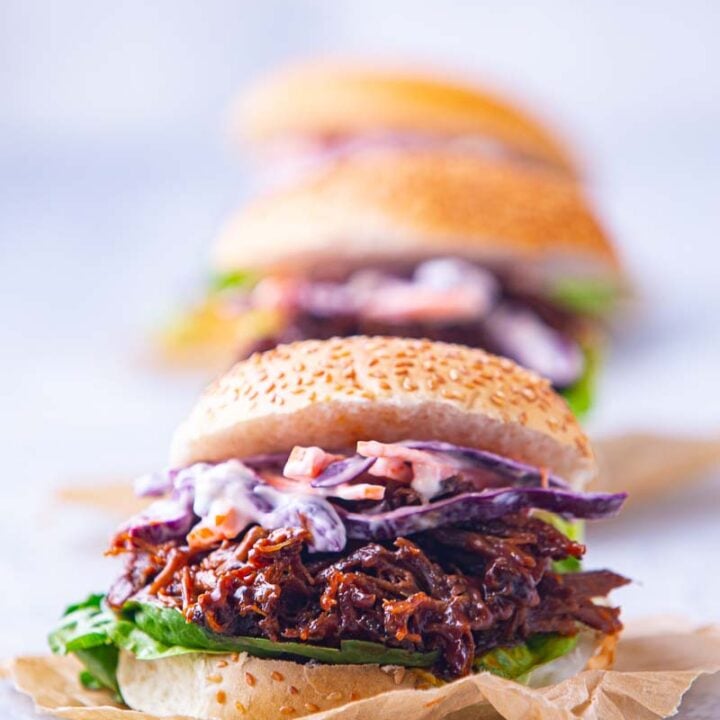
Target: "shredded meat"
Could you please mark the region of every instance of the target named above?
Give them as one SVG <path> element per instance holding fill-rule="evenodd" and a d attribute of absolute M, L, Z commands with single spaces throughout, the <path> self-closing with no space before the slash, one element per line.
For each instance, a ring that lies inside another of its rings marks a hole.
<path fill-rule="evenodd" d="M 451 678 L 469 673 L 475 656 L 498 646 L 515 644 L 535 633 L 550 632 L 573 636 L 581 623 L 607 634 L 621 629 L 617 609 L 593 604 L 594 599 L 627 582 L 623 577 L 607 571 L 560 575 L 552 571 L 552 560 L 583 556 L 584 548 L 541 520 L 522 512 L 472 529 L 446 527 L 386 543 L 350 544 L 342 554 L 310 555 L 307 551 L 308 532 L 302 529 L 275 530 L 271 534 L 255 526 L 237 541 L 226 541 L 213 551 L 191 555 L 187 547 L 171 543 L 155 548 L 130 549 L 126 571 L 108 594 L 110 604 L 119 608 L 129 597 L 149 597 L 181 610 L 188 619 L 216 633 L 337 645 L 341 639 L 362 639 L 417 651 L 440 650 L 437 672 Z"/>

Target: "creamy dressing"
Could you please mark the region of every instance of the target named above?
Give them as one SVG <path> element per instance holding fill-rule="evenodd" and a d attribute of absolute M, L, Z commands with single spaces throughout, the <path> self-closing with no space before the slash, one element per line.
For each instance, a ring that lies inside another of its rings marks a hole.
<path fill-rule="evenodd" d="M 456 474 L 462 467 L 461 463 L 449 457 L 409 448 L 399 444 L 386 444 L 375 441 L 367 442 L 358 442 L 357 452 L 364 457 L 375 457 L 385 462 L 379 468 L 373 467 L 368 471 L 372 474 L 379 473 L 386 469 L 390 469 L 398 480 L 401 476 L 399 470 L 401 465 L 409 466 L 409 484 L 426 502 L 441 493 L 444 480 Z"/>
<path fill-rule="evenodd" d="M 394 483 L 408 485 L 419 497 L 421 504 L 411 504 L 393 511 L 397 516 L 414 515 L 413 532 L 436 526 L 437 520 L 422 509 L 437 508 L 449 499 L 431 502 L 439 496 L 451 496 L 471 490 L 476 498 L 491 501 L 483 491 L 493 489 L 496 493 L 513 487 L 546 489 L 549 482 L 562 489 L 566 487 L 558 478 L 545 476 L 537 469 L 478 450 L 457 447 L 449 443 L 410 441 L 390 443 L 359 441 L 354 455 L 330 453 L 320 448 L 295 446 L 283 466 L 282 457 L 248 459 L 246 464 L 236 458 L 215 464 L 201 463 L 140 479 L 137 486 L 147 494 L 159 494 L 160 490 L 170 488 L 169 496 L 159 499 L 127 525 L 127 533 L 149 533 L 164 537 L 186 536 L 191 547 L 206 548 L 236 537 L 248 526 L 256 524 L 268 530 L 286 527 L 301 527 L 310 532 L 310 549 L 326 552 L 340 550 L 345 546 L 347 531 L 344 522 L 358 512 L 372 528 L 376 523 L 384 524 L 387 507 L 380 505 L 354 511 L 330 501 L 335 498 L 348 501 L 382 501 Z"/>

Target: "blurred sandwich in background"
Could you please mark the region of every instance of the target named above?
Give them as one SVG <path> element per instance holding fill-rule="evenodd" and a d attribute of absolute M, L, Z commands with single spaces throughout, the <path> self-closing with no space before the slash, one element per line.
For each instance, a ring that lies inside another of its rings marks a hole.
<path fill-rule="evenodd" d="M 410 72 L 375 66 L 319 61 L 287 67 L 264 79 L 237 100 L 231 119 L 231 131 L 235 140 L 254 151 L 262 178 L 275 182 L 292 179 L 342 158 L 375 149 L 442 150 L 527 164 L 539 164 L 565 175 L 577 175 L 576 163 L 562 141 L 540 121 L 511 101 L 484 88 L 466 85 L 433 73 Z"/>
<path fill-rule="evenodd" d="M 207 296 L 164 335 L 164 351 L 170 360 L 221 367 L 256 350 L 299 339 L 365 334 L 428 338 L 484 348 L 508 357 L 548 377 L 580 414 L 589 407 L 604 322 L 622 292 L 623 282 L 619 256 L 574 181 L 544 167 L 434 150 L 408 153 L 389 150 L 351 156 L 247 206 L 227 223 L 212 248 L 212 268 L 215 276 Z"/>

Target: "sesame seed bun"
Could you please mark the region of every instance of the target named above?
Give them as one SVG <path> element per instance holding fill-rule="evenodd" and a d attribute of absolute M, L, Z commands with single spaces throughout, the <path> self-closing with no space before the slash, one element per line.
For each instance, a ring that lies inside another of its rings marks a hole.
<path fill-rule="evenodd" d="M 332 265 L 417 259 L 438 254 L 453 254 L 483 262 L 511 261 L 612 277 L 619 273 L 619 260 L 613 247 L 576 184 L 543 169 L 445 152 L 402 153 L 385 151 L 368 153 L 347 159 L 293 185 L 259 199 L 230 219 L 217 237 L 211 262 L 219 273 L 240 269 L 274 270 L 295 272 Z"/>
<path fill-rule="evenodd" d="M 374 704 L 369 699 L 386 692 L 408 690 L 423 693 L 417 700 L 404 694 L 405 702 L 433 703 L 438 692 L 445 697 L 457 691 L 452 687 L 467 681 L 463 678 L 449 684 L 440 684 L 427 672 L 390 666 L 302 664 L 290 661 L 260 659 L 246 654 L 230 655 L 187 654 L 158 660 L 139 660 L 124 650 L 120 655 L 117 676 L 123 699 L 130 708 L 159 716 L 178 716 L 218 720 L 265 720 L 269 718 L 300 717 L 356 703 L 357 713 L 352 717 L 369 717 Z M 530 675 L 529 684 L 539 686 L 557 683 L 584 669 L 604 669 L 611 666 L 617 636 L 604 636 L 585 631 L 581 635 L 576 650 L 539 668 Z M 473 718 L 485 717 L 477 714 L 483 706 L 473 705 Z"/>
<path fill-rule="evenodd" d="M 436 75 L 344 64 L 315 62 L 286 68 L 265 79 L 238 101 L 232 120 L 233 133 L 247 142 L 261 144 L 284 138 L 349 136 L 371 132 L 413 133 L 433 137 L 476 136 L 489 139 L 522 156 L 538 160 L 570 174 L 575 174 L 574 163 L 568 151 L 556 137 L 534 117 L 513 103 L 485 89 L 461 84 Z"/>
<path fill-rule="evenodd" d="M 170 459 L 174 467 L 290 450 L 295 445 L 340 449 L 353 447 L 359 440 L 397 441 L 405 439 L 438 440 L 489 450 L 552 471 L 579 489 L 595 476 L 596 468 L 589 442 L 563 399 L 553 391 L 548 381 L 506 359 L 460 345 L 384 337 L 348 337 L 321 341 L 311 340 L 277 347 L 239 363 L 207 389 L 185 423 L 176 431 Z"/>
<path fill-rule="evenodd" d="M 235 657 L 228 655 L 189 654 L 158 660 L 138 660 L 129 652 L 121 652 L 117 676 L 123 698 L 129 707 L 162 716 L 179 715 L 197 718 L 234 719 L 240 716 L 245 720 L 266 720 L 270 718 L 295 717 L 341 706 L 353 700 L 371 697 L 390 690 L 416 687 L 427 683 L 426 674 L 395 667 L 384 669 L 377 665 L 330 665 L 318 663 L 302 664 L 290 661 L 262 659 L 243 653 Z"/>

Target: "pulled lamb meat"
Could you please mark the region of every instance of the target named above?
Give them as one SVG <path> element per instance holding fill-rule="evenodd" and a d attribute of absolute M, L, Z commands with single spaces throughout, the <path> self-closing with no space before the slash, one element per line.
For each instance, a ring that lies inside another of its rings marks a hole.
<path fill-rule="evenodd" d="M 308 531 L 296 528 L 269 532 L 253 526 L 240 540 L 226 541 L 213 551 L 193 554 L 178 543 L 130 550 L 125 574 L 114 585 L 107 600 L 118 609 L 130 597 L 155 601 L 181 610 L 188 620 L 219 634 L 264 637 L 277 641 L 292 640 L 336 647 L 341 639 L 361 639 L 416 651 L 441 651 L 436 671 L 449 678 L 469 674 L 475 657 L 496 647 L 517 644 L 536 633 L 576 634 L 580 623 L 607 634 L 621 630 L 617 609 L 596 605 L 593 600 L 628 582 L 622 577 L 608 571 L 566 574 L 553 573 L 551 561 L 583 556 L 584 548 L 545 522 L 522 512 L 472 529 L 448 528 L 428 531 L 386 543 L 351 543 L 342 554 L 311 555 L 307 554 Z"/>

